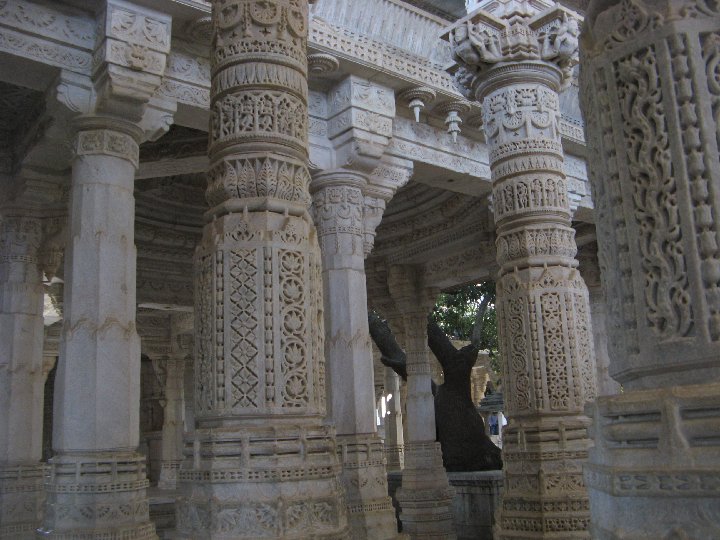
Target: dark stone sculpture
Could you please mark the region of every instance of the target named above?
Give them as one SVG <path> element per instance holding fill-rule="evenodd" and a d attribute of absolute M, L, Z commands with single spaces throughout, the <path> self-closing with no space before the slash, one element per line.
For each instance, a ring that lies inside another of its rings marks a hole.
<path fill-rule="evenodd" d="M 472 344 L 459 349 L 455 348 L 445 334 L 436 323 L 430 321 L 428 325 L 428 346 L 441 364 L 444 374 L 444 384 L 437 386 L 433 383 L 432 388 L 434 397 L 437 440 L 441 443 L 444 466 L 448 472 L 494 470 L 502 468 L 501 450 L 486 435 L 483 421 L 472 402 L 470 377 L 472 368 L 477 360 L 478 348 Z M 403 380 L 407 380 L 406 355 L 395 339 L 386 321 L 382 320 L 377 314 L 371 313 L 369 317 L 370 335 L 382 354 L 381 361 L 396 372 Z"/>

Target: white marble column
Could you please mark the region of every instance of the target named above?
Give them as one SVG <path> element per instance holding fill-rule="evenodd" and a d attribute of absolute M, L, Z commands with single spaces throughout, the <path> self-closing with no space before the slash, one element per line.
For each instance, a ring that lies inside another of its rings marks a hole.
<path fill-rule="evenodd" d="M 141 131 L 136 125 L 116 118 L 88 116 L 77 119 L 69 223 L 69 244 L 65 255 L 64 321 L 55 392 L 53 446 L 56 455 L 50 460 L 51 472 L 47 482 L 48 496 L 42 534 L 49 537 L 74 538 L 103 534 L 135 539 L 156 538 L 154 528 L 149 519 L 144 458 L 136 452 L 139 441 L 140 344 L 135 325 L 136 300 L 135 288 L 134 205 L 133 189 Z"/>
<path fill-rule="evenodd" d="M 398 537 L 392 500 L 388 497 L 384 447 L 376 431 L 374 372 L 368 325 L 366 280 L 364 267 L 365 241 L 363 221 L 364 207 L 363 189 L 368 182 L 363 174 L 342 169 L 315 174 L 312 181 L 313 211 L 321 249 L 325 305 L 325 355 L 327 364 L 328 418 L 336 425 L 338 452 L 343 469 L 342 478 L 347 500 L 352 538 L 379 540 Z"/>
<path fill-rule="evenodd" d="M 609 370 L 608 339 L 609 339 L 606 322 L 607 307 L 604 293 L 601 286 L 600 273 L 596 242 L 583 246 L 579 252 L 578 259 L 580 264 L 579 269 L 588 288 L 589 294 L 592 325 L 595 351 L 597 395 L 601 396 L 619 394 L 622 386 L 610 376 Z"/>
<path fill-rule="evenodd" d="M 193 318 L 192 314 L 179 313 L 170 315 L 170 353 L 164 364 L 163 382 L 164 394 L 164 413 L 162 433 L 161 466 L 158 488 L 166 490 L 173 490 L 177 488 L 177 477 L 183 458 L 185 422 L 185 380 L 186 362 L 191 362 Z"/>
<path fill-rule="evenodd" d="M 589 503 L 582 470 L 588 454 L 587 418 L 582 412 L 587 401 L 595 398 L 595 364 L 588 291 L 579 273 L 564 166 L 564 154 L 561 137 L 559 91 L 569 80 L 577 55 L 578 15 L 550 2 L 519 3 L 509 0 L 480 2 L 481 10 L 449 31 L 461 84 L 483 107 L 483 127 L 487 138 L 493 187 L 493 204 L 497 235 L 497 312 L 500 351 L 502 355 L 505 408 L 509 422 L 503 431 L 504 490 L 496 530 L 497 538 L 589 538 Z M 487 41 L 474 38 L 488 32 Z"/>
<path fill-rule="evenodd" d="M 403 420 L 400 391 L 400 378 L 392 369 L 385 367 L 384 370 L 386 395 L 391 396 L 387 402 L 388 413 L 385 419 L 385 449 L 388 471 L 396 471 L 401 470 L 404 466 L 404 451 Z"/>
<path fill-rule="evenodd" d="M 164 411 L 162 432 L 161 465 L 158 487 L 164 490 L 174 490 L 177 486 L 177 474 L 183 458 L 184 408 L 183 377 L 185 362 L 185 357 L 172 355 L 163 361 L 165 365 L 164 370 Z"/>
<path fill-rule="evenodd" d="M 39 526 L 42 514 L 44 465 L 39 464 L 42 454 L 44 377 L 43 372 L 43 296 L 42 273 L 38 263 L 42 232 L 40 219 L 24 209 L 9 209 L 0 210 L 0 412 L 0 527 L 0 539 L 23 540 L 33 538 L 35 529 Z"/>
<path fill-rule="evenodd" d="M 389 271 L 388 287 L 401 317 L 404 330 L 407 373 L 407 402 L 405 419 L 407 431 L 404 448 L 405 460 L 402 476 L 402 484 L 396 495 L 401 508 L 400 517 L 404 531 L 412 540 L 429 539 L 454 539 L 452 504 L 454 492 L 449 485 L 447 475 L 443 465 L 440 443 L 436 441 L 434 401 L 431 388 L 430 352 L 427 342 L 427 332 L 428 316 L 435 303 L 437 291 L 425 288 L 416 268 L 408 266 L 392 266 Z"/>
<path fill-rule="evenodd" d="M 601 275 L 607 304 L 607 325 L 611 376 L 623 385 L 623 394 L 600 397 L 590 408 L 594 444 L 585 476 L 590 490 L 592 535 L 603 540 L 658 538 L 720 538 L 720 219 L 720 75 L 720 8 L 710 1 L 656 2 L 637 1 L 590 1 L 582 43 L 581 97 L 586 121 L 590 178 L 596 212 Z"/>
<path fill-rule="evenodd" d="M 276 0 L 269 2 L 214 0 L 209 168 L 206 196 L 211 210 L 195 255 L 195 419 L 194 450 L 179 473 L 183 491 L 178 507 L 178 536 L 187 539 L 344 539 L 348 536 L 347 514 L 333 428 L 324 422 L 326 403 L 322 271 L 315 227 L 308 213 L 310 203 L 308 161 L 307 66 L 308 0 Z"/>

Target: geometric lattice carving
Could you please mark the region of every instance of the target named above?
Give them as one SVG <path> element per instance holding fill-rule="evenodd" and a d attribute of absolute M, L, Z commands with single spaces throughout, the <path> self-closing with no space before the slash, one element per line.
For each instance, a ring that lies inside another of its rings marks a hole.
<path fill-rule="evenodd" d="M 231 408 L 258 407 L 258 389 L 257 362 L 258 351 L 256 344 L 258 323 L 256 299 L 257 271 L 256 250 L 235 250 L 231 252 L 230 263 L 230 322 L 229 326 L 231 334 L 229 343 L 231 362 Z"/>

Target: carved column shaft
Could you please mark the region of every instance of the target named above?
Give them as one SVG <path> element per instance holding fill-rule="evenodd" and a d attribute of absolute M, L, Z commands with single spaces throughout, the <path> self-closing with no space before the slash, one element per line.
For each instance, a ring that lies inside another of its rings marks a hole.
<path fill-rule="evenodd" d="M 385 419 L 385 446 L 387 462 L 387 469 L 390 471 L 402 470 L 404 466 L 404 453 L 403 418 L 400 391 L 400 378 L 391 368 L 384 367 L 385 383 L 385 390 L 386 394 L 391 396 L 388 402 L 388 413 Z"/>
<path fill-rule="evenodd" d="M 403 525 L 403 531 L 409 534 L 412 540 L 441 538 L 448 539 L 455 538 L 451 505 L 454 493 L 448 482 L 447 475 L 443 465 L 440 444 L 436 439 L 434 400 L 431 387 L 430 352 L 427 342 L 427 318 L 435 302 L 436 291 L 422 287 L 421 277 L 414 267 L 391 267 L 388 280 L 390 292 L 400 314 L 404 331 L 407 375 L 406 421 L 407 431 L 404 448 L 405 454 L 405 465 L 402 476 L 402 484 L 396 495 L 401 508 L 400 518 Z"/>
<path fill-rule="evenodd" d="M 56 382 L 53 434 L 53 447 L 57 454 L 51 459 L 51 475 L 48 481 L 48 502 L 43 531 L 45 535 L 65 538 L 101 529 L 132 538 L 155 538 L 154 526 L 150 522 L 145 489 L 147 485 L 144 458 L 136 453 L 139 441 L 140 342 L 135 327 L 136 300 L 135 291 L 134 204 L 133 192 L 135 171 L 138 164 L 138 141 L 142 133 L 135 125 L 115 118 L 85 117 L 77 122 L 76 157 L 73 163 L 69 227 L 69 244 L 66 253 L 64 299 L 64 322 Z"/>
<path fill-rule="evenodd" d="M 347 520 L 332 429 L 323 423 L 325 411 L 325 379 L 322 281 L 319 250 L 314 226 L 309 216 L 308 169 L 307 58 L 308 0 L 214 0 L 210 135 L 207 198 L 211 211 L 195 256 L 195 421 L 194 450 L 179 476 L 186 489 L 177 509 L 180 538 L 300 538 L 339 539 L 347 535 Z"/>
<path fill-rule="evenodd" d="M 589 140 L 589 170 L 596 212 L 601 273 L 607 304 L 607 325 L 611 376 L 623 384 L 623 395 L 600 397 L 591 409 L 594 445 L 586 475 L 590 490 L 593 538 L 711 538 L 720 536 L 718 427 L 720 423 L 720 173 L 718 112 L 720 108 L 720 11 L 715 3 L 700 1 L 654 3 L 629 0 L 620 2 L 591 2 L 583 44 L 581 93 Z"/>
<path fill-rule="evenodd" d="M 541 530 L 561 535 L 569 531 L 585 539 L 589 518 L 587 496 L 582 476 L 582 464 L 587 455 L 586 418 L 582 415 L 584 403 L 595 396 L 594 358 L 587 288 L 576 269 L 574 232 L 571 225 L 560 135 L 557 128 L 560 116 L 558 93 L 561 72 L 551 64 L 529 63 L 513 66 L 525 76 L 516 82 L 499 68 L 489 73 L 477 96 L 483 101 L 490 152 L 498 251 L 497 260 L 501 268 L 497 283 L 498 327 L 504 374 L 506 413 L 510 421 L 503 433 L 503 451 L 505 487 L 499 525 L 502 537 L 515 537 Z"/>
<path fill-rule="evenodd" d="M 42 454 L 43 416 L 43 298 L 42 275 L 38 264 L 39 250 L 41 243 L 41 221 L 23 210 L 3 210 L 0 225 L 0 412 L 0 528 L 0 539 L 31 539 L 40 522 L 43 497 L 42 480 L 45 468 L 38 463 Z"/>
<path fill-rule="evenodd" d="M 362 187 L 367 183 L 363 175 L 348 171 L 335 171 L 316 175 L 312 185 L 314 214 L 322 256 L 323 280 L 325 297 L 333 300 L 325 306 L 325 350 L 329 388 L 328 416 L 333 420 L 339 435 L 375 432 L 374 405 L 374 386 L 372 364 L 368 359 L 371 354 L 366 310 L 367 300 L 364 265 L 363 239 L 363 200 Z"/>
<path fill-rule="evenodd" d="M 362 190 L 366 183 L 365 175 L 345 170 L 318 173 L 312 180 L 313 209 L 322 256 L 324 295 L 329 300 L 325 307 L 325 353 L 327 364 L 328 394 L 328 417 L 336 426 L 338 437 L 338 452 L 343 468 L 342 481 L 346 491 L 352 538 L 388 539 L 397 537 L 394 509 L 388 496 L 383 444 L 376 432 L 374 403 L 375 399 L 373 366 L 367 315 L 367 291 L 364 264 L 365 245 L 363 221 L 364 196 Z"/>
<path fill-rule="evenodd" d="M 185 429 L 185 413 L 186 409 L 185 382 L 186 363 L 190 362 L 193 344 L 193 318 L 191 314 L 179 313 L 172 315 L 170 319 L 170 354 L 165 363 L 163 387 L 164 387 L 164 413 L 162 435 L 162 449 L 160 478 L 158 484 L 161 489 L 175 489 L 177 485 L 177 476 L 183 457 L 183 436 Z"/>
<path fill-rule="evenodd" d="M 559 90 L 568 77 L 577 55 L 578 20 L 576 14 L 546 2 L 519 5 L 503 0 L 499 3 L 481 2 L 481 6 L 495 11 L 476 13 L 474 17 L 453 27 L 450 38 L 459 67 L 459 81 L 483 107 L 483 124 L 489 146 L 497 240 L 497 260 L 500 267 L 497 283 L 499 347 L 503 358 L 505 410 L 510 422 L 503 431 L 504 493 L 497 528 L 499 538 L 588 538 L 589 504 L 581 470 L 589 447 L 586 431 L 588 420 L 583 414 L 583 407 L 595 394 L 594 355 L 587 288 L 577 270 L 576 249 L 564 169 L 564 155 L 559 129 L 560 118 Z"/>

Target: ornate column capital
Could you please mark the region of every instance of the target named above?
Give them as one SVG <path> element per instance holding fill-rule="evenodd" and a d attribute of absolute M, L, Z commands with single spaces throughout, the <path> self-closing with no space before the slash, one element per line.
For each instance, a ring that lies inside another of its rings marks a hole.
<path fill-rule="evenodd" d="M 516 69 L 517 64 L 535 63 L 553 66 L 562 73 L 561 84 L 568 85 L 572 76 L 572 69 L 578 62 L 579 30 L 582 19 L 578 14 L 560 5 L 542 0 L 531 3 L 510 0 L 480 2 L 479 9 L 452 26 L 442 37 L 451 43 L 455 62 L 454 73 L 461 91 L 472 99 L 478 99 L 477 91 L 487 72 L 494 68 L 509 74 Z"/>
<path fill-rule="evenodd" d="M 363 244 L 363 221 L 364 201 L 362 189 L 367 183 L 364 175 L 351 171 L 340 169 L 332 171 L 325 171 L 314 175 L 310 188 L 313 200 L 312 211 L 316 226 L 325 268 L 333 267 L 337 264 L 344 266 L 351 263 L 342 256 L 356 257 L 355 266 L 362 266 Z M 342 260 L 337 259 L 338 255 Z"/>
<path fill-rule="evenodd" d="M 130 162 L 137 171 L 139 164 L 139 143 L 142 138 L 143 130 L 135 123 L 118 118 L 106 116 L 84 115 L 74 119 L 73 126 L 76 130 L 75 153 L 76 157 L 91 155 L 111 156 L 123 159 Z"/>

